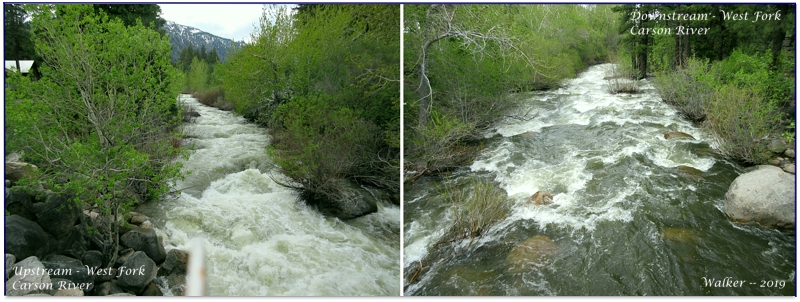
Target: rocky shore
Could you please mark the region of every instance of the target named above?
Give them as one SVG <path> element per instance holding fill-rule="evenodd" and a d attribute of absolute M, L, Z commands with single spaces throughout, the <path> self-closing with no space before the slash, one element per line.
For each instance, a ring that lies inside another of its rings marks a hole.
<path fill-rule="evenodd" d="M 123 216 L 103 215 L 97 208 L 81 207 L 71 202 L 68 197 L 44 190 L 32 195 L 13 185 L 25 174 L 36 170 L 35 166 L 17 162 L 6 162 L 5 215 L 5 279 L 7 296 L 107 296 L 134 296 L 182 295 L 185 283 L 186 268 L 189 255 L 184 251 L 173 249 L 167 252 L 148 218 L 143 215 L 132 212 Z M 120 224 L 118 245 L 111 249 L 103 245 L 98 229 L 109 223 Z M 104 255 L 104 248 L 110 251 Z"/>

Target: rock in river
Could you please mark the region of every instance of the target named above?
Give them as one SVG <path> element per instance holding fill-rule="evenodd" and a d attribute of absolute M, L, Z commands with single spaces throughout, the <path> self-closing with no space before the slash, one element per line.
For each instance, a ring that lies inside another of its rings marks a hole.
<path fill-rule="evenodd" d="M 544 191 L 537 191 L 537 192 L 533 194 L 529 200 L 538 206 L 541 205 L 545 205 L 552 204 L 553 202 L 553 197 L 554 197 L 551 193 Z"/>
<path fill-rule="evenodd" d="M 668 140 L 673 139 L 685 139 L 694 140 L 696 139 L 692 136 L 686 133 L 677 131 L 673 131 L 664 134 L 664 138 Z"/>
<path fill-rule="evenodd" d="M 506 261 L 511 267 L 511 271 L 515 273 L 521 273 L 529 269 L 533 264 L 538 263 L 551 258 L 556 254 L 558 247 L 547 235 L 536 235 L 516 246 L 509 254 L 506 259 Z"/>
<path fill-rule="evenodd" d="M 742 174 L 734 180 L 727 193 L 724 205 L 724 212 L 732 220 L 738 222 L 756 222 L 767 227 L 794 228 L 795 218 L 795 181 L 793 175 L 785 172 L 778 167 L 763 165 L 752 171 Z"/>

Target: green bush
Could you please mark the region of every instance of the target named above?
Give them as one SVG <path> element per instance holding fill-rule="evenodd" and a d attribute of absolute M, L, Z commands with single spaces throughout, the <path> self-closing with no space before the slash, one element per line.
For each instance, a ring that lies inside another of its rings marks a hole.
<path fill-rule="evenodd" d="M 209 89 L 204 92 L 195 92 L 193 95 L 199 102 L 205 105 L 217 108 L 226 111 L 230 111 L 234 109 L 234 104 L 226 99 L 225 98 L 224 89 L 218 86 Z"/>
<path fill-rule="evenodd" d="M 177 105 L 178 79 L 177 72 L 169 62 L 170 46 L 168 38 L 142 25 L 126 26 L 117 19 L 109 20 L 105 13 L 94 13 L 91 5 L 41 5 L 31 8 L 34 44 L 41 59 L 41 78 L 36 80 L 15 73 L 9 74 L 6 107 L 7 128 L 11 139 L 7 140 L 8 151 L 24 153 L 25 160 L 38 166 L 42 172 L 23 183 L 35 191 L 41 182 L 53 192 L 73 196 L 72 201 L 81 206 L 96 206 L 106 215 L 113 217 L 130 209 L 139 200 L 156 200 L 170 189 L 170 183 L 181 176 L 181 164 L 173 159 L 182 149 L 173 148 L 174 130 L 180 123 L 181 114 Z M 115 257 L 119 229 L 117 224 L 106 224 L 100 229 L 105 260 Z"/>
<path fill-rule="evenodd" d="M 461 122 L 457 119 L 441 113 L 434 111 L 431 115 L 430 121 L 422 128 L 417 128 L 408 141 L 408 155 L 413 161 L 418 163 L 423 166 L 412 168 L 416 170 L 426 170 L 430 172 L 438 172 L 442 170 L 462 164 L 469 149 L 464 145 L 464 141 L 471 135 L 475 128 Z M 421 173 L 424 171 L 416 171 Z"/>
<path fill-rule="evenodd" d="M 703 61 L 690 58 L 685 69 L 680 69 L 673 71 L 657 72 L 654 84 L 662 98 L 665 102 L 676 107 L 679 112 L 688 119 L 696 122 L 700 122 L 706 119 L 707 112 L 705 106 L 713 96 L 714 92 L 711 86 L 703 79 L 703 75 L 707 73 L 707 63 Z"/>
<path fill-rule="evenodd" d="M 779 130 L 780 116 L 775 102 L 771 102 L 754 92 L 739 88 L 733 85 L 724 85 L 718 89 L 709 103 L 707 110 L 710 130 L 718 138 L 719 148 L 722 154 L 729 158 L 743 162 L 757 164 L 766 163 L 770 158 L 762 139 L 774 134 Z"/>
<path fill-rule="evenodd" d="M 463 188 L 445 187 L 440 190 L 446 201 L 452 205 L 453 215 L 453 222 L 444 235 L 444 239 L 448 241 L 453 241 L 465 239 L 473 239 L 478 237 L 485 233 L 489 228 L 507 216 L 510 208 L 506 197 L 507 195 L 505 191 L 499 188 L 493 182 L 482 180 L 478 180 Z"/>
<path fill-rule="evenodd" d="M 326 95 L 307 95 L 295 99 L 278 107 L 275 112 L 274 139 L 269 151 L 272 158 L 278 165 L 282 173 L 301 185 L 298 189 L 308 196 L 317 196 L 313 199 L 335 198 L 339 179 L 346 179 L 356 180 L 360 177 L 374 175 L 375 171 L 370 169 L 378 140 L 379 130 L 376 126 L 356 116 L 353 111 L 347 108 L 337 107 L 331 102 L 331 97 Z"/>

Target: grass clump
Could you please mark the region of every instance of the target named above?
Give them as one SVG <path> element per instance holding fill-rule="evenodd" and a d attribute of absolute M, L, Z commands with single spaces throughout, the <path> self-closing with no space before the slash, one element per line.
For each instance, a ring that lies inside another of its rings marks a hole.
<path fill-rule="evenodd" d="M 507 216 L 509 212 L 509 207 L 506 193 L 490 181 L 473 181 L 471 185 L 460 189 L 450 187 L 446 187 L 442 190 L 442 194 L 449 203 L 452 204 L 453 214 L 453 220 L 452 224 L 444 236 L 450 242 L 466 239 L 474 239 L 482 235 L 491 227 Z"/>

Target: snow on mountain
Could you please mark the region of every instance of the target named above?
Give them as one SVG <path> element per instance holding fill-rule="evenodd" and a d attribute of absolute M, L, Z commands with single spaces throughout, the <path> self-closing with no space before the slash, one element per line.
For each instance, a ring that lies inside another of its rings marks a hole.
<path fill-rule="evenodd" d="M 173 61 L 177 61 L 180 52 L 191 44 L 196 49 L 200 49 L 203 44 L 206 50 L 216 49 L 220 61 L 226 61 L 230 48 L 234 42 L 233 40 L 224 38 L 208 33 L 196 28 L 175 23 L 175 22 L 167 20 L 164 26 L 165 32 L 169 35 L 172 46 L 172 51 L 170 56 Z M 240 47 L 244 44 L 240 41 L 235 43 Z"/>

